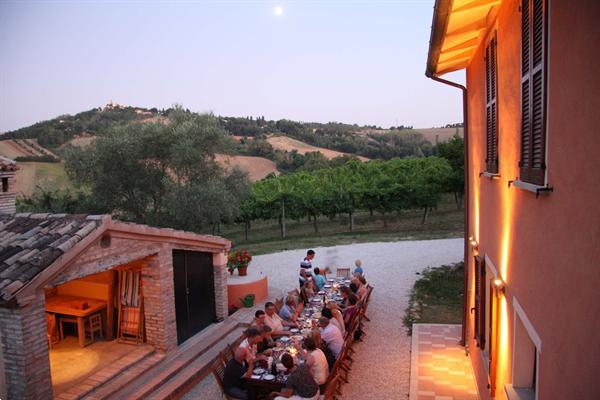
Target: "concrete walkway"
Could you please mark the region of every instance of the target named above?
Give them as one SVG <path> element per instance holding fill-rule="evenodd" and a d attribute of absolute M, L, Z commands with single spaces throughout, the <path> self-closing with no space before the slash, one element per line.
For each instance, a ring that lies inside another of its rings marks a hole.
<path fill-rule="evenodd" d="M 474 400 L 478 399 L 471 363 L 464 350 L 458 343 L 461 337 L 461 325 L 431 324 L 414 324 L 413 329 L 411 363 L 410 392 L 410 400 Z"/>

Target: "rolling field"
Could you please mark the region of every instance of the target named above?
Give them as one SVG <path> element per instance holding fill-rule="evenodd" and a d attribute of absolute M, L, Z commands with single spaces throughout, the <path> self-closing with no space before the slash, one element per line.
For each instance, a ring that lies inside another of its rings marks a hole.
<path fill-rule="evenodd" d="M 46 190 L 68 189 L 71 185 L 66 175 L 63 163 L 18 162 L 19 169 L 16 175 L 16 191 L 18 196 L 30 196 L 38 186 Z"/>
<path fill-rule="evenodd" d="M 435 144 L 437 135 L 439 142 L 443 142 L 448 140 L 453 137 L 456 132 L 456 128 L 422 128 L 424 129 L 415 128 L 414 130 L 422 134 L 425 138 L 427 140 Z M 459 136 L 463 138 L 463 128 L 458 128 Z"/>
<path fill-rule="evenodd" d="M 237 166 L 242 170 L 248 172 L 250 180 L 253 182 L 262 179 L 272 173 L 279 174 L 276 165 L 273 161 L 261 157 L 247 156 L 232 156 L 219 154 L 215 157 L 217 161 L 226 168 L 229 167 L 231 168 Z"/>
<path fill-rule="evenodd" d="M 296 150 L 300 154 L 305 154 L 309 152 L 321 152 L 328 160 L 339 156 L 348 155 L 346 153 L 310 145 L 292 138 L 284 136 L 271 136 L 266 140 L 276 149 L 287 151 Z M 360 156 L 356 156 L 363 161 L 367 161 L 370 159 Z"/>

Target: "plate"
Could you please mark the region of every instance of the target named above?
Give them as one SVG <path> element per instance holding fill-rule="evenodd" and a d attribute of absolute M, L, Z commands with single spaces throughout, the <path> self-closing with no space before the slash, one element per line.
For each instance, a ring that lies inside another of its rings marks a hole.
<path fill-rule="evenodd" d="M 260 379 L 261 377 L 261 375 L 253 375 L 252 374 L 251 379 Z"/>
<path fill-rule="evenodd" d="M 324 285 L 324 288 L 330 288 L 333 286 L 331 285 L 328 284 Z"/>
<path fill-rule="evenodd" d="M 264 380 L 270 381 L 275 379 L 275 376 L 271 374 L 266 374 L 262 377 L 263 379 Z"/>
<path fill-rule="evenodd" d="M 292 339 L 290 339 L 290 338 L 286 336 L 282 336 L 279 340 L 282 342 L 286 342 Z"/>
<path fill-rule="evenodd" d="M 316 294 L 321 295 L 323 295 L 327 292 L 324 291 L 320 291 Z M 324 286 L 327 287 L 327 285 Z"/>
<path fill-rule="evenodd" d="M 253 370 L 253 374 L 256 375 L 260 375 L 265 373 L 266 371 L 265 369 L 261 368 L 256 368 Z"/>
<path fill-rule="evenodd" d="M 336 280 L 331 278 L 326 281 L 330 282 L 334 282 Z"/>
<path fill-rule="evenodd" d="M 293 333 L 297 333 L 300 331 L 296 328 L 293 328 L 289 330 L 291 331 L 289 332 Z"/>

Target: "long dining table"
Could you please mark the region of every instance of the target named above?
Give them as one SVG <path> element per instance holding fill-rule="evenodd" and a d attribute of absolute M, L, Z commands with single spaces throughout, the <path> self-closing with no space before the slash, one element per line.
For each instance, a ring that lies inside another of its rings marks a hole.
<path fill-rule="evenodd" d="M 350 280 L 343 278 L 328 278 L 323 290 L 314 294 L 308 301 L 298 319 L 298 328 L 290 329 L 290 335 L 281 337 L 275 340 L 276 346 L 272 349 L 272 353 L 267 360 L 259 361 L 255 367 L 252 376 L 246 379 L 246 386 L 250 400 L 257 400 L 275 391 L 280 391 L 285 387 L 287 379 L 283 366 L 280 361 L 283 354 L 287 352 L 293 356 L 296 364 L 305 362 L 302 353 L 297 351 L 296 344 L 301 345 L 304 338 L 309 336 L 314 329 L 318 329 L 318 320 L 321 316 L 321 311 L 326 304 L 331 303 L 340 304 L 342 299 L 340 287 L 350 285 Z M 277 374 L 271 374 L 271 362 L 276 362 Z"/>
<path fill-rule="evenodd" d="M 93 314 L 103 311 L 107 306 L 106 301 L 82 297 L 66 295 L 56 295 L 46 298 L 46 312 L 54 313 L 60 318 L 61 315 L 72 317 L 76 319 L 78 339 L 80 347 L 85 347 L 85 318 Z"/>

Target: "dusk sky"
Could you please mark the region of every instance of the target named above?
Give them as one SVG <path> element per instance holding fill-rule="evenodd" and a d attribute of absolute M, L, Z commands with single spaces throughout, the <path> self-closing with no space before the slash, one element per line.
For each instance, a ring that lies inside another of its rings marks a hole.
<path fill-rule="evenodd" d="M 411 125 L 424 128 L 462 121 L 461 92 L 424 77 L 434 0 L 354 1 L 14 1 L 0 0 L 0 133 L 64 114 L 73 114 L 104 105 L 111 100 L 124 105 L 165 108 L 177 103 L 191 110 L 229 116 L 264 116 L 268 119 L 286 119 L 322 122 L 333 121 L 383 126 Z M 464 81 L 463 73 L 448 76 L 460 82 Z"/>

